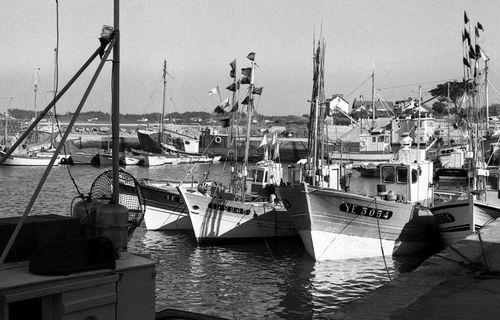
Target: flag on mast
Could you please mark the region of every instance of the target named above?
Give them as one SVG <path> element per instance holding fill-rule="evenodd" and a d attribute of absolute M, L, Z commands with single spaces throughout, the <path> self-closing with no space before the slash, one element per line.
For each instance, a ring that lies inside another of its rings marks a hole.
<path fill-rule="evenodd" d="M 267 145 L 267 134 L 264 134 L 263 138 L 261 142 L 258 147 L 260 148 L 261 147 Z"/>
<path fill-rule="evenodd" d="M 218 89 L 217 87 L 212 89 L 208 92 L 209 97 L 211 95 L 218 94 Z"/>

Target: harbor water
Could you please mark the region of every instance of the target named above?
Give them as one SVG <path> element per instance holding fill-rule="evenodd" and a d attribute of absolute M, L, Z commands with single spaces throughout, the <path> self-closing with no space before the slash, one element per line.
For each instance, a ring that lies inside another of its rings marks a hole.
<path fill-rule="evenodd" d="M 314 262 L 306 253 L 299 238 L 275 240 L 263 239 L 220 245 L 198 246 L 191 232 L 171 232 L 147 231 L 142 224 L 135 232 L 128 246 L 128 251 L 151 257 L 156 263 L 156 311 L 168 308 L 179 309 L 224 317 L 230 319 L 322 319 L 330 317 L 340 307 L 393 279 L 403 272 L 407 272 L 417 267 L 427 256 L 393 257 Z M 30 214 L 57 214 L 70 215 L 71 200 L 77 196 L 78 192 L 88 193 L 92 183 L 99 175 L 111 167 L 75 166 L 54 167 Z M 45 168 L 35 167 L 16 167 L 0 166 L 0 182 L 2 186 L 0 209 L 0 216 L 18 216 L 22 214 Z M 220 163 L 212 165 L 205 164 L 152 167 L 128 167 L 124 169 L 138 179 L 146 178 L 190 181 L 208 172 L 210 180 L 228 180 L 228 167 Z M 369 193 L 376 188 L 377 179 L 363 179 L 355 171 L 351 180 L 351 191 Z"/>

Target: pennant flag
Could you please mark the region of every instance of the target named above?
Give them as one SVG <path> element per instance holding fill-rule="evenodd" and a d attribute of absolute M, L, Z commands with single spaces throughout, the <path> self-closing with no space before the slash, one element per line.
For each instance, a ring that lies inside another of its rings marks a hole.
<path fill-rule="evenodd" d="M 251 60 L 252 61 L 256 60 L 255 59 L 255 54 L 256 53 L 252 52 L 247 55 L 247 59 Z"/>
<path fill-rule="evenodd" d="M 238 111 L 239 108 L 238 103 L 237 101 L 233 106 L 231 110 L 230 111 L 230 112 L 234 112 Z"/>
<path fill-rule="evenodd" d="M 229 98 L 227 98 L 221 102 L 218 106 L 222 107 L 223 108 L 227 108 L 225 107 L 229 106 Z"/>
<path fill-rule="evenodd" d="M 251 78 L 252 70 L 252 68 L 248 67 L 250 68 L 243 68 L 241 69 L 241 73 L 245 76 L 249 78 Z"/>
<path fill-rule="evenodd" d="M 265 133 L 261 142 L 258 147 L 259 148 L 265 145 L 267 145 L 267 136 Z"/>
<path fill-rule="evenodd" d="M 251 82 L 250 83 L 250 78 L 243 76 L 245 77 L 243 77 L 238 81 L 242 84 L 250 84 Z"/>
<path fill-rule="evenodd" d="M 463 31 L 462 32 L 462 41 L 463 43 L 466 39 L 466 37 Z"/>
<path fill-rule="evenodd" d="M 231 69 L 233 70 L 230 70 L 230 76 L 231 78 L 235 78 L 235 69 Z"/>
<path fill-rule="evenodd" d="M 479 32 L 477 27 L 475 27 L 475 35 L 478 39 L 479 36 Z"/>
<path fill-rule="evenodd" d="M 248 95 L 241 103 L 241 104 L 246 105 L 248 105 L 252 100 Z"/>
<path fill-rule="evenodd" d="M 255 87 L 252 91 L 253 94 L 261 95 L 263 88 L 264 87 Z"/>
<path fill-rule="evenodd" d="M 236 69 L 236 59 L 234 59 L 230 64 L 231 69 L 234 70 Z"/>
<path fill-rule="evenodd" d="M 487 61 L 488 59 L 488 57 L 485 53 L 480 47 L 479 49 L 479 53 L 481 57 L 483 60 L 483 61 Z"/>
<path fill-rule="evenodd" d="M 476 55 L 474 49 L 474 47 L 472 46 L 470 46 L 469 51 L 469 58 L 474 59 L 476 59 Z"/>
<path fill-rule="evenodd" d="M 463 61 L 464 65 L 468 67 L 469 69 L 470 67 L 470 65 L 466 58 L 464 56 Z"/>
<path fill-rule="evenodd" d="M 479 22 L 477 22 L 477 29 L 479 29 L 483 31 L 484 31 L 482 24 Z"/>
<path fill-rule="evenodd" d="M 225 112 L 221 106 L 217 106 L 214 110 L 214 113 L 220 114 L 224 114 Z"/>
<path fill-rule="evenodd" d="M 464 12 L 464 22 L 466 25 L 469 21 L 469 20 L 465 11 Z"/>
<path fill-rule="evenodd" d="M 218 94 L 218 89 L 217 87 L 212 89 L 208 92 L 208 95 Z"/>
<path fill-rule="evenodd" d="M 222 127 L 225 128 L 229 127 L 230 125 L 230 118 L 227 118 L 219 120 L 222 122 Z"/>
<path fill-rule="evenodd" d="M 465 28 L 464 30 L 464 35 L 465 39 L 469 40 L 468 41 L 469 46 L 471 43 L 470 35 L 469 34 L 467 30 Z"/>
<path fill-rule="evenodd" d="M 234 92 L 240 88 L 240 83 L 238 82 L 230 84 L 228 87 L 225 88 L 228 90 Z"/>

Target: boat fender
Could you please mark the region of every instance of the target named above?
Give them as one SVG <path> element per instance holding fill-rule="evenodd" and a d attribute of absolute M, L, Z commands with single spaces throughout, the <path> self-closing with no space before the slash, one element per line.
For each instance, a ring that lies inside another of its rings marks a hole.
<path fill-rule="evenodd" d="M 366 142 L 364 141 L 360 141 L 360 143 L 359 144 L 361 148 L 366 148 Z"/>
<path fill-rule="evenodd" d="M 222 142 L 222 138 L 220 136 L 216 136 L 214 140 L 216 142 L 214 143 L 220 144 Z"/>

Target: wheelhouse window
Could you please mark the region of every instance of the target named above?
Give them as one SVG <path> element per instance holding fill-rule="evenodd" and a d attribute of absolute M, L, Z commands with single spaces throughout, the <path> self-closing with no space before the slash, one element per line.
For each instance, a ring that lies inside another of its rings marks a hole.
<path fill-rule="evenodd" d="M 383 167 L 382 168 L 382 182 L 385 183 L 393 183 L 395 182 L 395 178 L 394 167 L 390 166 L 385 166 Z"/>
<path fill-rule="evenodd" d="M 396 169 L 397 175 L 397 183 L 399 183 L 404 184 L 408 182 L 408 169 L 405 167 L 399 167 Z"/>
<path fill-rule="evenodd" d="M 254 179 L 255 182 L 265 182 L 267 179 L 267 172 L 262 170 L 254 170 L 252 175 Z"/>
<path fill-rule="evenodd" d="M 372 137 L 372 142 L 376 142 L 377 137 L 376 139 L 376 137 Z"/>
<path fill-rule="evenodd" d="M 382 135 L 378 137 L 378 142 L 383 142 L 386 140 L 383 138 L 386 138 Z"/>

